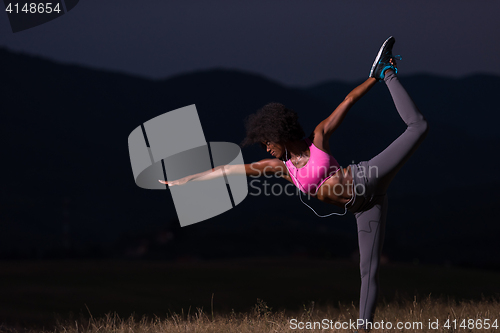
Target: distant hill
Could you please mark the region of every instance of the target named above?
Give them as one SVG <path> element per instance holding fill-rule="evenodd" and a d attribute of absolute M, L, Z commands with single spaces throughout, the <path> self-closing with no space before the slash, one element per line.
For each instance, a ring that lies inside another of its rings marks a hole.
<path fill-rule="evenodd" d="M 481 74 L 468 76 L 461 79 L 455 79 L 424 74 L 408 76 L 401 75 L 400 79 L 416 104 L 429 121 L 444 123 L 450 126 L 466 132 L 466 134 L 474 137 L 490 139 L 500 139 L 500 132 L 495 124 L 500 121 L 499 107 L 497 105 L 497 95 L 500 88 L 500 77 L 491 75 Z M 380 112 L 384 112 L 391 103 L 389 94 L 380 97 L 379 90 L 386 90 L 384 83 L 380 83 L 369 93 L 368 98 L 361 99 L 358 105 L 364 109 L 363 118 L 380 122 Z M 335 81 L 329 81 L 305 89 L 312 95 L 334 107 L 341 101 L 347 91 L 351 90 L 353 85 L 342 83 Z M 399 122 L 399 119 L 391 118 L 391 120 Z M 370 95 L 377 95 L 370 99 Z"/>
<path fill-rule="evenodd" d="M 43 59 L 0 49 L 0 80 L 2 115 L 0 138 L 3 143 L 3 180 L 1 196 L 0 256 L 35 254 L 42 257 L 57 253 L 63 245 L 63 221 L 69 222 L 71 248 L 74 253 L 91 248 L 118 254 L 144 239 L 148 254 L 153 252 L 152 239 L 162 232 L 173 232 L 174 238 L 168 249 L 170 258 L 188 253 L 204 257 L 277 254 L 304 252 L 320 255 L 348 256 L 356 249 L 356 228 L 353 216 L 319 219 L 295 197 L 258 197 L 249 195 L 237 208 L 212 219 L 186 228 L 179 229 L 173 204 L 168 191 L 149 191 L 138 188 L 134 183 L 128 154 L 127 139 L 130 132 L 143 122 L 171 110 L 196 103 L 207 141 L 226 141 L 240 143 L 244 136 L 244 118 L 268 102 L 278 101 L 297 111 L 307 135 L 326 117 L 355 85 L 337 82 L 330 82 L 305 89 L 289 87 L 255 74 L 230 70 L 218 69 L 189 73 L 158 81 L 56 63 Z M 390 205 L 386 247 L 389 257 L 408 261 L 419 255 L 421 260 L 462 262 L 463 241 L 476 245 L 468 251 L 470 263 L 485 252 L 487 262 L 499 262 L 493 238 L 499 231 L 500 214 L 493 210 L 500 198 L 494 189 L 500 182 L 500 175 L 491 171 L 500 158 L 493 153 L 499 149 L 500 135 L 495 129 L 498 117 L 494 91 L 500 83 L 500 77 L 476 76 L 458 80 L 422 75 L 400 79 L 431 124 L 428 138 L 398 175 L 389 191 Z M 384 84 L 378 84 L 352 110 L 331 140 L 332 151 L 342 166 L 371 158 L 393 141 L 404 129 Z M 246 163 L 270 157 L 256 147 L 242 149 Z M 319 202 L 310 203 L 321 215 L 340 209 Z M 472 234 L 470 225 L 483 226 Z"/>

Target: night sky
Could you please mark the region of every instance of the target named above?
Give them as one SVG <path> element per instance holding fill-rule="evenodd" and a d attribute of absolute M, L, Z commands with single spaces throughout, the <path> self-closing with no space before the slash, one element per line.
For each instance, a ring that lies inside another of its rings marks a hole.
<path fill-rule="evenodd" d="M 403 61 L 399 62 L 400 74 L 428 73 L 452 77 L 460 77 L 476 73 L 500 74 L 500 42 L 499 1 L 384 1 L 271 1 L 267 0 L 247 1 L 134 1 L 130 0 L 112 1 L 82 0 L 72 11 L 55 20 L 37 27 L 13 34 L 6 15 L 0 15 L 0 46 L 60 61 L 158 79 L 196 70 L 218 67 L 244 70 L 260 74 L 287 85 L 305 86 L 332 79 L 352 82 L 365 78 L 380 45 L 388 36 L 393 35 L 397 40 L 394 52 L 403 56 Z"/>
<path fill-rule="evenodd" d="M 495 171 L 500 159 L 495 153 L 500 143 L 498 101 L 500 86 L 500 0 L 397 0 L 261 0 L 131 1 L 81 0 L 76 7 L 56 20 L 13 34 L 6 12 L 0 15 L 0 77 L 2 117 L 0 132 L 4 163 L 0 229 L 0 332 L 6 322 L 31 322 L 47 328 L 47 322 L 57 313 L 90 313 L 97 318 L 110 311 L 126 315 L 204 308 L 218 310 L 233 307 L 247 310 L 262 298 L 275 308 L 305 308 L 310 299 L 333 304 L 357 304 L 359 255 L 354 216 L 319 219 L 295 197 L 251 198 L 209 222 L 179 228 L 171 193 L 145 190 L 134 184 L 126 140 L 133 129 L 155 116 L 196 102 L 208 142 L 243 140 L 243 117 L 267 102 L 280 101 L 297 110 L 309 130 L 354 87 L 367 77 L 380 45 L 391 35 L 397 38 L 393 54 L 402 54 L 398 73 L 413 98 L 431 125 L 428 137 L 391 187 L 387 234 L 385 239 L 383 265 L 401 262 L 401 267 L 383 268 L 381 282 L 387 286 L 385 300 L 397 295 L 412 301 L 413 293 L 475 298 L 499 294 L 498 211 L 500 175 Z M 405 129 L 383 84 L 358 102 L 347 123 L 335 135 L 335 156 L 341 163 L 373 157 Z M 54 262 L 36 260 L 57 258 L 116 259 L 117 264 Z M 57 65 L 9 53 L 2 49 L 95 69 L 99 71 Z M 150 266 L 134 263 L 135 259 L 178 261 L 180 266 Z M 456 312 L 468 318 L 483 318 L 491 303 L 482 303 L 479 314 Z M 310 204 L 324 215 L 332 213 L 332 205 L 316 202 Z M 231 258 L 227 265 L 201 265 L 201 260 Z M 286 256 L 293 259 L 277 265 L 264 257 Z M 100 72 L 110 72 L 163 81 L 156 82 Z M 300 259 L 326 259 L 311 265 Z M 244 150 L 246 163 L 255 151 Z M 262 265 L 252 264 L 253 257 L 262 258 Z M 497 269 L 485 273 L 475 267 Z M 227 69 L 249 72 L 219 71 L 210 69 Z M 475 268 L 468 272 L 457 266 Z M 263 159 L 271 156 L 259 151 Z"/>

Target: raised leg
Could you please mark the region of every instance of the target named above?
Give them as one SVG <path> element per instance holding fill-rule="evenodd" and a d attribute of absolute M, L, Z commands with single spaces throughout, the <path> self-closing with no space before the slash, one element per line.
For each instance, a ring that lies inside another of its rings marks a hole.
<path fill-rule="evenodd" d="M 387 70 L 385 74 L 384 80 L 391 94 L 397 110 L 401 117 L 407 126 L 406 130 L 382 152 L 368 161 L 368 164 L 371 176 L 368 182 L 372 182 L 377 194 L 381 194 L 385 193 L 389 184 L 396 174 L 418 147 L 425 137 L 428 131 L 428 126 L 427 122 L 414 103 L 400 82 L 393 70 Z"/>

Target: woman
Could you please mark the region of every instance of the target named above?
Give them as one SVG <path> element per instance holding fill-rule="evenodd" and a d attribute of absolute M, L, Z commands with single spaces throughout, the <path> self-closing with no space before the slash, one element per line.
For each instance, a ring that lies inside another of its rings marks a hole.
<path fill-rule="evenodd" d="M 358 239 L 360 254 L 361 285 L 359 319 L 364 320 L 360 325 L 361 329 L 371 328 L 365 324 L 372 321 L 378 290 L 378 268 L 384 236 L 387 211 L 387 188 L 395 175 L 421 143 L 428 130 L 428 124 L 396 77 L 397 70 L 392 50 L 395 41 L 394 37 L 389 37 L 382 46 L 375 59 L 368 79 L 349 93 L 342 103 L 336 108 L 330 116 L 317 125 L 308 138 L 301 139 L 306 135 L 298 122 L 296 113 L 277 103 L 268 104 L 247 120 L 247 136 L 241 146 L 259 142 L 274 158 L 266 159 L 250 164 L 220 166 L 212 170 L 173 181 L 159 181 L 170 186 L 183 184 L 188 181 L 206 180 L 222 176 L 224 172 L 228 174 L 244 174 L 252 176 L 273 175 L 281 176 L 294 184 L 302 191 L 322 201 L 344 208 L 355 215 L 358 228 Z M 350 108 L 375 85 L 376 81 L 384 81 L 390 92 L 399 114 L 407 126 L 406 130 L 382 152 L 368 161 L 352 164 L 342 170 L 330 152 L 329 141 L 330 136 L 339 126 Z"/>

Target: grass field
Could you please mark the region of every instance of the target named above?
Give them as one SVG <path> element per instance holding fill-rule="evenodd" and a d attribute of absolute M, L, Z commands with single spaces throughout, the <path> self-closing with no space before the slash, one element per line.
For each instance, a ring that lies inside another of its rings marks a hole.
<path fill-rule="evenodd" d="M 285 311 L 273 312 L 264 301 L 258 301 L 253 310 L 246 313 L 232 313 L 224 315 L 215 315 L 210 312 L 205 312 L 200 309 L 192 312 L 178 314 L 174 313 L 164 319 L 158 317 L 149 319 L 145 316 L 141 318 L 130 317 L 125 319 L 120 318 L 115 314 L 109 314 L 101 318 L 95 319 L 68 320 L 58 324 L 54 331 L 59 332 L 185 332 L 215 333 L 243 332 L 294 332 L 298 331 L 317 332 L 353 332 L 356 320 L 356 308 L 343 305 L 335 308 L 327 307 L 315 309 L 313 302 L 301 311 Z M 430 298 L 420 301 L 394 302 L 387 304 L 382 304 L 377 311 L 371 332 L 498 332 L 500 325 L 500 304 L 496 301 L 474 301 L 455 303 Z"/>
<path fill-rule="evenodd" d="M 284 332 L 301 331 L 298 323 L 332 321 L 326 331 L 351 331 L 342 329 L 335 330 L 334 322 L 356 321 L 360 279 L 358 265 L 349 261 L 279 258 L 261 259 L 251 259 L 202 262 L 85 261 L 2 262 L 0 276 L 0 332 L 22 332 L 25 328 L 37 331 L 84 332 Z M 443 332 L 452 330 L 443 327 L 447 319 L 456 319 L 456 331 L 470 332 L 469 327 L 460 328 L 463 319 L 474 319 L 474 332 L 500 331 L 500 329 L 477 329 L 479 324 L 492 325 L 495 319 L 500 320 L 500 272 L 461 269 L 461 268 L 390 263 L 382 266 L 380 274 L 381 286 L 381 301 L 375 318 L 375 322 L 407 323 L 420 322 L 423 326 L 406 332 L 421 331 Z M 428 329 L 429 323 L 439 320 L 439 329 Z M 292 319 L 297 320 L 297 329 L 293 329 Z"/>

